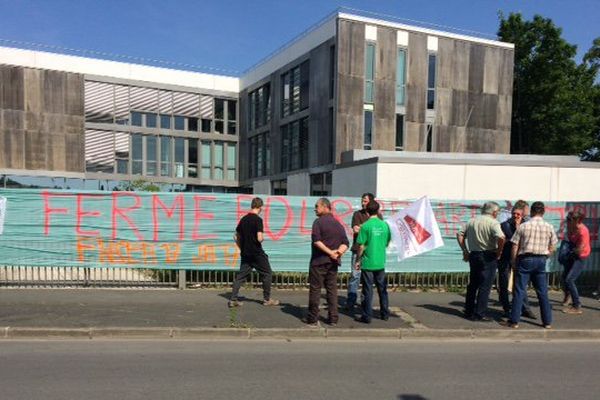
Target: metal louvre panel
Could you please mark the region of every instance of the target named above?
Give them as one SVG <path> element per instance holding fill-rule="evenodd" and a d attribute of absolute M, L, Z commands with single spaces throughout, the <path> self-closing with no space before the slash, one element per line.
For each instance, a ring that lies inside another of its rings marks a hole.
<path fill-rule="evenodd" d="M 213 110 L 213 97 L 209 96 L 201 95 L 200 102 L 200 112 L 201 118 L 210 119 L 212 119 L 214 111 Z"/>
<path fill-rule="evenodd" d="M 173 104 L 172 93 L 173 92 L 160 90 L 159 93 L 159 112 L 162 114 L 172 114 L 173 108 Z"/>
<path fill-rule="evenodd" d="M 114 135 L 112 131 L 94 130 L 86 129 L 85 136 L 85 149 L 86 171 L 94 171 L 113 172 L 113 163 L 114 157 L 113 153 L 114 149 Z"/>
<path fill-rule="evenodd" d="M 111 123 L 113 122 L 114 107 L 114 88 L 112 84 L 104 83 L 100 82 L 86 81 L 84 91 L 85 113 L 86 121 L 92 122 Z"/>
<path fill-rule="evenodd" d="M 116 123 L 125 124 L 129 119 L 129 86 L 119 85 L 115 85 L 115 111 Z"/>
<path fill-rule="evenodd" d="M 129 154 L 129 133 L 121 132 L 115 132 L 115 154 Z"/>
<path fill-rule="evenodd" d="M 173 105 L 173 115 L 181 115 L 197 117 L 199 115 L 200 107 L 200 97 L 198 94 L 179 92 L 174 92 Z"/>
<path fill-rule="evenodd" d="M 158 108 L 158 94 L 156 89 L 137 87 L 133 85 L 130 89 L 130 106 L 131 110 L 157 112 Z"/>

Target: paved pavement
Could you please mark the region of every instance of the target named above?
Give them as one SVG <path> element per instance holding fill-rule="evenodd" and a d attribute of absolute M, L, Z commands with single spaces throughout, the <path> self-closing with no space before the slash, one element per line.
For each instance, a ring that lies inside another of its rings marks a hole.
<path fill-rule="evenodd" d="M 2 288 L 0 292 L 0 338 L 73 337 L 97 338 L 110 337 L 186 338 L 190 337 L 280 337 L 299 338 L 324 337 L 399 338 L 438 338 L 455 339 L 476 338 L 529 339 L 600 339 L 600 302 L 590 298 L 583 298 L 583 315 L 568 315 L 561 312 L 561 293 L 551 293 L 554 321 L 552 330 L 541 329 L 540 320 L 523 319 L 519 330 L 509 329 L 500 325 L 501 311 L 494 292 L 490 301 L 491 315 L 497 320 L 493 322 L 475 322 L 464 319 L 460 313 L 465 300 L 463 294 L 432 292 L 390 292 L 390 305 L 393 315 L 387 322 L 375 318 L 369 326 L 354 321 L 355 314 L 341 310 L 338 327 L 330 327 L 323 322 L 320 329 L 308 328 L 302 321 L 307 309 L 308 292 L 304 290 L 275 290 L 272 296 L 281 300 L 281 306 L 264 308 L 261 303 L 261 291 L 242 289 L 245 300 L 243 307 L 232 309 L 227 308 L 228 291 L 216 289 L 192 289 L 183 291 L 170 289 L 123 290 L 109 289 L 14 289 Z M 530 298 L 532 306 L 538 315 L 537 300 Z M 340 292 L 340 305 L 344 304 L 345 296 Z M 324 308 L 320 315 L 327 316 Z"/>

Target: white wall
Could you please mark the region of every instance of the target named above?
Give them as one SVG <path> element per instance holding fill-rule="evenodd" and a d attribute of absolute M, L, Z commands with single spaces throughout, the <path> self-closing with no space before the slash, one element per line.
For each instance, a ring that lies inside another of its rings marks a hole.
<path fill-rule="evenodd" d="M 377 193 L 378 184 L 377 169 L 377 165 L 373 163 L 374 164 L 365 164 L 346 168 L 334 169 L 332 172 L 332 196 L 346 196 L 359 197 L 365 192 Z"/>
<path fill-rule="evenodd" d="M 381 198 L 417 198 L 427 194 L 430 198 L 468 200 L 513 199 L 521 198 L 544 201 L 600 201 L 600 168 L 540 166 L 481 165 L 398 163 L 373 163 L 334 170 L 333 184 L 338 190 L 336 195 L 358 196 L 363 189 L 358 189 L 360 180 L 352 177 L 366 176 L 373 173 L 373 169 L 377 164 L 377 176 L 376 195 Z M 357 182 L 356 189 L 348 182 Z"/>

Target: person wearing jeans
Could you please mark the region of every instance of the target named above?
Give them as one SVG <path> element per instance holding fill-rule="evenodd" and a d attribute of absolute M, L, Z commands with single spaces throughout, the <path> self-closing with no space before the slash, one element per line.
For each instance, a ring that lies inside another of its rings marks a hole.
<path fill-rule="evenodd" d="M 361 269 L 356 268 L 357 254 L 359 246 L 356 242 L 360 229 L 361 225 L 369 219 L 369 215 L 366 211 L 366 206 L 370 201 L 374 201 L 374 195 L 371 193 L 364 193 L 361 197 L 361 209 L 353 213 L 351 224 L 353 232 L 353 243 L 351 249 L 352 252 L 350 268 L 350 276 L 348 281 L 347 294 L 347 298 L 345 306 L 346 310 L 352 312 L 357 302 L 357 297 L 359 285 L 361 281 Z M 381 215 L 378 216 L 381 220 Z"/>
<path fill-rule="evenodd" d="M 457 234 L 457 241 L 463 252 L 463 261 L 469 262 L 470 274 L 470 279 L 467 289 L 464 312 L 466 318 L 476 321 L 492 321 L 486 314 L 492 282 L 496 272 L 498 260 L 501 256 L 505 240 L 500 224 L 496 219 L 500 209 L 498 204 L 494 202 L 486 202 L 481 209 L 481 215 L 470 220 Z"/>
<path fill-rule="evenodd" d="M 515 293 L 512 307 L 510 320 L 504 323 L 507 327 L 518 329 L 524 298 L 527 294 L 527 286 L 530 279 L 533 283 L 539 302 L 543 327 L 547 329 L 551 328 L 552 319 L 551 308 L 548 298 L 548 291 L 546 265 L 547 258 L 554 250 L 558 241 L 553 226 L 543 220 L 545 209 L 544 203 L 538 201 L 533 203 L 531 207 L 531 218 L 528 222 L 521 224 L 511 239 L 512 244 L 511 261 L 515 270 L 515 283 L 514 287 Z"/>
<path fill-rule="evenodd" d="M 565 308 L 563 312 L 569 314 L 582 314 L 581 306 L 578 291 L 575 282 L 585 267 L 585 262 L 591 251 L 589 231 L 583 223 L 585 216 L 581 211 L 570 211 L 567 215 L 567 234 L 569 242 L 572 244 L 573 249 L 564 266 L 564 270 L 562 276 L 563 289 L 565 294 L 564 299 Z M 569 296 L 572 301 L 572 305 L 568 307 L 568 302 Z"/>
<path fill-rule="evenodd" d="M 363 323 L 370 323 L 373 315 L 372 309 L 373 287 L 374 283 L 378 292 L 380 307 L 380 318 L 387 321 L 389 317 L 389 312 L 386 276 L 385 271 L 386 249 L 391 239 L 391 234 L 390 229 L 387 223 L 378 218 L 379 204 L 374 201 L 370 201 L 365 208 L 370 218 L 362 225 L 358 236 L 356 242 L 359 246 L 357 254 L 358 261 L 356 263 L 355 268 L 361 271 L 362 295 L 362 301 L 361 305 L 362 311 L 361 316 L 355 319 Z"/>

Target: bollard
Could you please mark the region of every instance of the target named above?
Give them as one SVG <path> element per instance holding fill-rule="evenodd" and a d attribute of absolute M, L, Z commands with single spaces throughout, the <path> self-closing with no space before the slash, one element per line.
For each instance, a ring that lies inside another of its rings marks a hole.
<path fill-rule="evenodd" d="M 186 270 L 184 270 L 180 269 L 179 271 L 178 269 L 178 289 L 183 290 L 187 289 L 186 288 Z"/>

